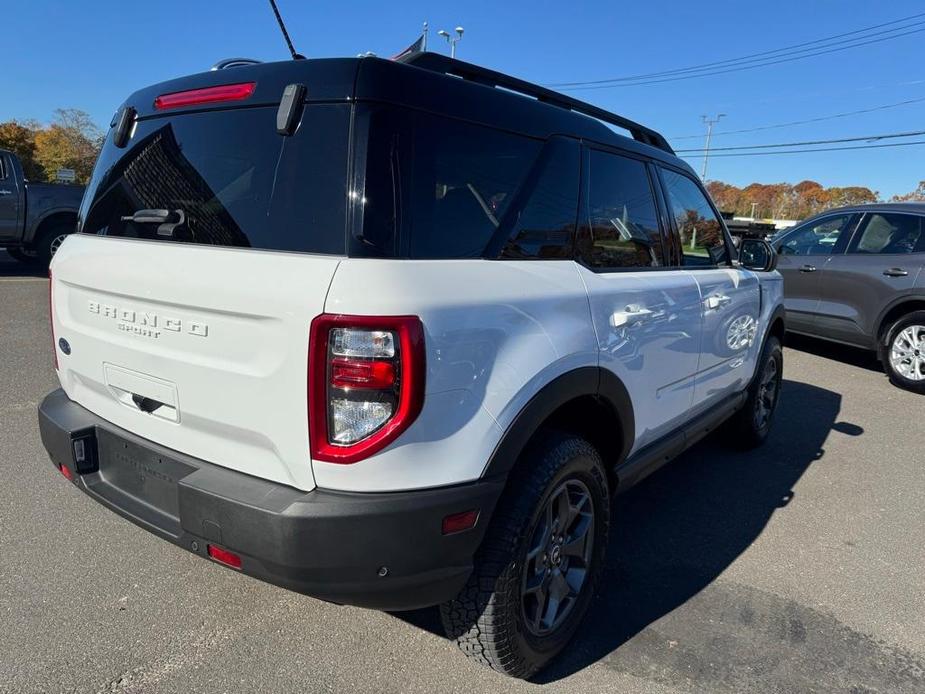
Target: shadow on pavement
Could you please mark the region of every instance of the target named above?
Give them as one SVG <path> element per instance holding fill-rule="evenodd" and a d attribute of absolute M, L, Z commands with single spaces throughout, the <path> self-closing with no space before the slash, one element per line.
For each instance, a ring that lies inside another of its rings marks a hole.
<path fill-rule="evenodd" d="M 627 641 L 704 590 L 756 540 L 774 513 L 785 507 L 794 496 L 793 488 L 809 465 L 823 456 L 825 440 L 833 428 L 851 435 L 863 434 L 861 426 L 837 422 L 842 396 L 819 387 L 785 380 L 780 405 L 770 439 L 758 450 L 742 452 L 725 445 L 720 431 L 615 500 L 608 560 L 597 597 L 577 637 L 555 661 L 534 679 L 543 684 L 568 676 L 618 651 Z M 419 627 L 442 635 L 439 616 L 436 608 L 395 615 Z"/>
<path fill-rule="evenodd" d="M 13 258 L 4 250 L 0 249 L 0 278 L 7 277 L 24 277 L 47 278 L 48 274 L 47 268 L 42 267 L 40 264 L 26 264 L 18 261 Z"/>
<path fill-rule="evenodd" d="M 803 352 L 824 358 L 841 362 L 876 372 L 883 373 L 883 368 L 880 363 L 875 352 L 855 347 L 840 344 L 817 338 L 790 333 L 786 334 L 784 346 Z"/>

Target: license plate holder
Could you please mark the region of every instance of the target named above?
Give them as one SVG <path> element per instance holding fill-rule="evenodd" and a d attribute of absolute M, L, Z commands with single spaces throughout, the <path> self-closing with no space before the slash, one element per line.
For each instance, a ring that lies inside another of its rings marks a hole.
<path fill-rule="evenodd" d="M 109 488 L 120 495 L 128 496 L 135 501 L 179 521 L 179 505 L 178 486 L 179 480 L 195 471 L 193 467 L 175 460 L 157 451 L 114 435 L 104 430 L 97 430 L 99 461 L 99 472 L 102 483 L 100 491 L 105 496 L 105 489 Z"/>

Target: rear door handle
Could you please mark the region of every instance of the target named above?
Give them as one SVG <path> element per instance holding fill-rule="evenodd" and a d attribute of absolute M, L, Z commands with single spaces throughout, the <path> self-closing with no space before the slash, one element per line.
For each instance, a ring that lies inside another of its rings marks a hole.
<path fill-rule="evenodd" d="M 637 305 L 627 305 L 624 311 L 620 311 L 614 312 L 611 316 L 610 320 L 612 328 L 617 328 L 624 327 L 630 324 L 639 322 L 645 320 L 653 314 L 653 311 L 649 310 Z"/>
<path fill-rule="evenodd" d="M 0 189 L 0 195 L 5 196 L 14 194 L 13 193 L 13 191 L 6 189 Z"/>
<path fill-rule="evenodd" d="M 908 272 L 901 268 L 894 268 L 896 267 L 885 270 L 882 274 L 889 277 L 903 277 L 908 276 Z"/>
<path fill-rule="evenodd" d="M 802 266 L 799 269 L 800 272 L 807 273 L 815 272 L 817 270 L 816 266 L 807 264 Z"/>

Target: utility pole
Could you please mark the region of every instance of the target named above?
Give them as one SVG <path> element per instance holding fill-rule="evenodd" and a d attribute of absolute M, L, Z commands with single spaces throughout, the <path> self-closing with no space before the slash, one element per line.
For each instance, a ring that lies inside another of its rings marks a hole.
<path fill-rule="evenodd" d="M 712 119 L 705 115 L 702 115 L 702 121 L 707 127 L 706 141 L 704 151 L 702 170 L 701 175 L 702 181 L 706 182 L 706 178 L 707 166 L 713 126 L 723 118 L 726 114 L 721 113 Z"/>
<path fill-rule="evenodd" d="M 437 34 L 445 38 L 450 47 L 451 52 L 450 57 L 455 59 L 456 55 L 456 44 L 462 39 L 464 31 L 464 27 L 458 26 L 455 29 L 456 37 L 451 37 L 450 33 L 445 30 L 440 30 Z"/>
<path fill-rule="evenodd" d="M 427 49 L 428 27 L 428 22 L 424 20 L 422 30 L 422 44 L 421 51 L 426 53 Z"/>
<path fill-rule="evenodd" d="M 751 216 L 753 220 L 756 219 L 756 213 L 757 203 L 752 201 L 751 206 Z"/>

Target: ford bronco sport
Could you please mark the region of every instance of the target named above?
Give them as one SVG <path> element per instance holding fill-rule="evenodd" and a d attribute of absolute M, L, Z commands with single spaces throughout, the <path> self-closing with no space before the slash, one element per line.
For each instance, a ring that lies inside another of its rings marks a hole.
<path fill-rule="evenodd" d="M 394 611 L 438 605 L 448 634 L 473 659 L 512 676 L 529 677 L 561 650 L 576 631 L 602 576 L 611 498 L 731 418 L 730 434 L 753 446 L 767 437 L 782 380 L 783 288 L 767 243 L 748 240 L 737 259 L 722 220 L 695 175 L 659 134 L 622 117 L 490 70 L 424 52 L 402 62 L 374 58 L 305 60 L 238 66 L 155 85 L 132 94 L 116 114 L 80 211 L 80 231 L 62 244 L 51 267 L 52 327 L 60 389 L 47 396 L 38 410 L 43 442 L 59 472 L 98 502 L 182 548 L 249 575 L 329 601 Z"/>

